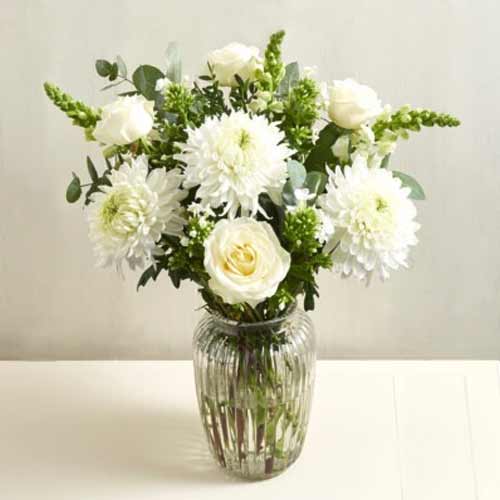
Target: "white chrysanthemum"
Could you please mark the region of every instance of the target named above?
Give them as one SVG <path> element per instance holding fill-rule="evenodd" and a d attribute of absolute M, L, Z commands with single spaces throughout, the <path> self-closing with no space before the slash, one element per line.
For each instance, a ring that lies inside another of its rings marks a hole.
<path fill-rule="evenodd" d="M 135 159 L 131 159 L 121 165 L 118 170 L 113 170 L 109 177 L 112 186 L 101 186 L 102 192 L 93 193 L 88 213 L 90 239 L 93 243 L 99 266 L 104 267 L 114 263 L 120 271 L 124 259 L 133 270 L 136 266 L 143 267 L 157 252 L 156 245 L 163 233 L 180 235 L 184 220 L 179 216 L 180 202 L 185 196 L 185 192 L 180 189 L 183 177 L 178 169 L 167 172 L 163 169 L 154 169 L 148 176 L 148 166 L 147 157 L 141 156 Z"/>
<path fill-rule="evenodd" d="M 328 245 L 329 249 L 336 248 L 334 252 L 334 269 L 345 276 L 353 275 L 360 279 L 369 278 L 373 271 L 378 272 L 382 280 L 388 278 L 390 270 L 395 270 L 402 266 L 407 268 L 407 259 L 410 246 L 415 245 L 418 241 L 415 235 L 420 226 L 415 222 L 416 210 L 414 203 L 409 199 L 410 189 L 401 186 L 401 181 L 393 176 L 390 170 L 379 168 L 369 168 L 364 158 L 360 156 L 355 159 L 353 167 L 345 167 L 344 172 L 339 166 L 334 172 L 330 170 L 327 193 L 321 197 L 320 204 L 325 212 L 330 217 L 335 228 L 334 236 Z"/>
<path fill-rule="evenodd" d="M 262 116 L 250 116 L 243 112 L 235 112 L 230 115 L 224 115 L 219 118 L 209 118 L 197 129 L 189 129 L 187 143 L 180 145 L 182 152 L 175 157 L 186 164 L 184 187 L 189 188 L 197 186 L 196 197 L 203 206 L 208 206 L 214 209 L 223 206 L 231 218 L 235 217 L 240 206 L 242 215 L 254 215 L 261 209 L 258 202 L 259 194 L 266 193 L 272 197 L 280 192 L 287 177 L 286 159 L 294 153 L 283 143 L 284 135 L 274 124 L 270 123 Z"/>

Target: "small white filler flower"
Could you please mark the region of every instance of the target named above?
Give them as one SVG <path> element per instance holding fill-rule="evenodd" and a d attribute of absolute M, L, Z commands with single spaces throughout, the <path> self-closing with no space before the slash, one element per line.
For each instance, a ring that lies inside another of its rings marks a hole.
<path fill-rule="evenodd" d="M 259 195 L 265 193 L 275 198 L 280 192 L 287 178 L 286 160 L 294 153 L 283 143 L 284 135 L 274 124 L 270 123 L 262 116 L 251 116 L 243 112 L 235 112 L 230 115 L 224 115 L 219 118 L 209 118 L 197 129 L 188 129 L 188 141 L 180 145 L 182 152 L 175 157 L 186 164 L 184 188 L 198 187 L 195 198 L 203 205 L 216 209 L 224 206 L 224 213 L 228 213 L 230 218 L 235 218 L 240 207 L 242 216 L 253 215 L 262 210 L 258 202 Z"/>
<path fill-rule="evenodd" d="M 410 189 L 401 186 L 401 181 L 393 176 L 390 170 L 379 168 L 368 168 L 365 158 L 358 156 L 351 167 L 345 167 L 344 172 L 339 166 L 334 172 L 329 170 L 329 181 L 326 194 L 321 197 L 320 204 L 326 214 L 330 217 L 335 228 L 335 232 L 326 249 L 330 250 L 335 248 L 333 256 L 335 270 L 345 276 L 353 275 L 360 279 L 369 278 L 372 272 L 377 272 L 382 280 L 387 279 L 391 270 L 406 267 L 410 247 L 418 242 L 415 234 L 420 226 L 415 222 L 416 208 L 413 202 L 409 199 Z"/>
<path fill-rule="evenodd" d="M 180 189 L 183 178 L 178 168 L 167 172 L 163 169 L 155 169 L 148 174 L 148 166 L 147 157 L 143 155 L 135 159 L 131 159 L 122 164 L 118 170 L 113 170 L 109 178 L 112 186 L 101 186 L 102 192 L 94 193 L 88 210 L 89 234 L 98 260 L 97 265 L 103 268 L 114 263 L 121 273 L 123 260 L 127 262 L 131 269 L 144 266 L 158 252 L 157 245 L 163 233 L 175 235 L 180 235 L 184 221 L 180 215 L 180 201 L 184 198 L 186 193 Z"/>

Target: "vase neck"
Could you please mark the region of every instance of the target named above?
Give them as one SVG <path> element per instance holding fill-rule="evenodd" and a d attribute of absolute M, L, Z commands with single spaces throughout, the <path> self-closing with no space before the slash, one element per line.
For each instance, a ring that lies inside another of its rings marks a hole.
<path fill-rule="evenodd" d="M 295 303 L 287 312 L 285 315 L 275 318 L 263 321 L 253 322 L 240 322 L 229 319 L 216 312 L 211 311 L 208 313 L 221 331 L 229 335 L 241 335 L 266 332 L 273 333 L 282 332 L 288 330 L 284 327 L 291 321 L 292 321 L 297 311 L 297 307 Z"/>

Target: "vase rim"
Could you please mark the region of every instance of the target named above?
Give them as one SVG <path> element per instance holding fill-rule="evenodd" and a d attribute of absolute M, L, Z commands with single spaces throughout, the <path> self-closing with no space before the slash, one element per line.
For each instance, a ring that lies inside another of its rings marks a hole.
<path fill-rule="evenodd" d="M 242 322 L 225 317 L 220 313 L 211 309 L 207 310 L 207 313 L 214 318 L 214 319 L 230 329 L 247 330 L 263 328 L 276 326 L 290 318 L 297 310 L 297 301 L 295 300 L 289 307 L 284 315 L 267 320 L 254 322 Z"/>

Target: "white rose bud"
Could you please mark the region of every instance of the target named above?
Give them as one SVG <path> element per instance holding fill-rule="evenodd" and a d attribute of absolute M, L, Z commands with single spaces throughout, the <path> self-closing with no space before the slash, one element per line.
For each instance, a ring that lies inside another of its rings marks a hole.
<path fill-rule="evenodd" d="M 337 139 L 332 148 L 332 151 L 335 156 L 340 159 L 341 162 L 346 163 L 348 162 L 350 157 L 349 153 L 350 139 L 349 135 L 342 135 Z"/>
<path fill-rule="evenodd" d="M 327 108 L 330 119 L 338 126 L 347 129 L 356 129 L 381 113 L 382 109 L 381 103 L 374 90 L 367 86 L 362 85 L 351 79 L 340 81 L 334 81 L 333 85 L 328 87 L 327 96 Z"/>
<path fill-rule="evenodd" d="M 281 246 L 271 226 L 266 222 L 260 222 L 244 216 L 233 220 L 223 219 L 217 222 L 212 232 L 205 241 L 205 257 L 204 262 L 205 268 L 210 276 L 209 287 L 228 304 L 247 303 L 254 307 L 265 299 L 274 295 L 280 282 L 285 278 L 290 267 L 291 256 Z"/>
<path fill-rule="evenodd" d="M 129 144 L 146 135 L 152 130 L 154 118 L 154 102 L 146 100 L 143 96 L 136 95 L 132 96 L 119 97 L 115 102 L 102 107 L 102 119 L 98 121 L 93 134 L 96 140 L 107 145 L 124 145 Z"/>
<path fill-rule="evenodd" d="M 247 46 L 239 43 L 233 42 L 222 48 L 214 51 L 208 55 L 208 62 L 221 86 L 235 86 L 237 83 L 233 75 L 238 74 L 243 80 L 250 79 L 254 79 L 256 71 L 263 68 L 263 64 L 257 47 Z"/>

